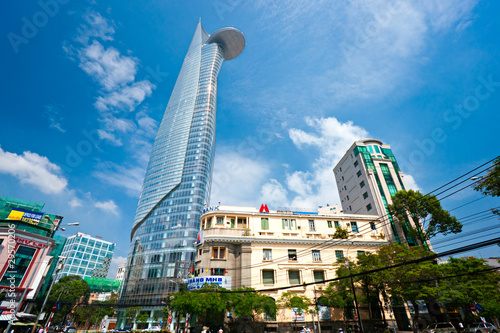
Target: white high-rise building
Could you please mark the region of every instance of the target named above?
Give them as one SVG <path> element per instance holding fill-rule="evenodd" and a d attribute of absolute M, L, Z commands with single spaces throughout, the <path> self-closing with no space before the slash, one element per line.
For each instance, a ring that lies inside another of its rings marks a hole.
<path fill-rule="evenodd" d="M 384 144 L 379 140 L 373 139 L 365 139 L 354 143 L 333 169 L 343 210 L 347 214 L 378 215 L 387 238 L 390 242 L 406 243 L 410 245 L 417 245 L 417 241 L 413 238 L 408 236 L 407 226 L 402 226 L 389 215 L 387 208 L 388 204 L 392 204 L 391 196 L 401 190 L 407 189 L 402 172 L 391 149 L 390 145 Z"/>
<path fill-rule="evenodd" d="M 115 280 L 123 281 L 125 273 L 126 265 L 126 263 L 124 263 L 120 265 L 119 264 Z"/>
<path fill-rule="evenodd" d="M 75 235 L 68 237 L 64 247 L 60 256 L 67 257 L 64 267 L 57 275 L 57 281 L 62 277 L 68 275 L 78 275 L 82 277 L 95 277 L 106 278 L 115 247 L 115 243 L 105 240 L 98 236 L 94 237 L 78 231 Z"/>

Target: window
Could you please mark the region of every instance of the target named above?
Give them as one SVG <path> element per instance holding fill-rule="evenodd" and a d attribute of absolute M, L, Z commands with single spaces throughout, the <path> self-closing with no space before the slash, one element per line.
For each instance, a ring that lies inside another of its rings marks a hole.
<path fill-rule="evenodd" d="M 261 229 L 264 230 L 269 230 L 269 219 L 267 218 L 261 218 Z"/>
<path fill-rule="evenodd" d="M 372 205 L 370 204 L 369 203 L 366 207 L 367 211 L 370 211 L 372 209 Z"/>
<path fill-rule="evenodd" d="M 357 256 L 360 257 L 365 255 L 365 251 L 357 251 Z"/>
<path fill-rule="evenodd" d="M 339 171 L 342 172 L 342 168 L 340 167 L 339 166 Z"/>
<path fill-rule="evenodd" d="M 314 262 L 318 262 L 321 261 L 320 251 L 318 250 L 312 250 L 312 259 Z"/>
<path fill-rule="evenodd" d="M 237 224 L 246 224 L 246 219 L 242 218 L 238 218 L 237 220 Z"/>
<path fill-rule="evenodd" d="M 360 172 L 362 171 L 359 171 L 356 173 L 357 177 L 360 177 L 362 173 Z"/>
<path fill-rule="evenodd" d="M 322 270 L 315 270 L 313 274 L 314 274 L 314 281 L 317 282 L 323 282 L 325 279 L 324 275 L 324 271 Z"/>
<path fill-rule="evenodd" d="M 289 279 L 289 283 L 292 285 L 300 284 L 300 271 L 298 270 L 290 270 L 288 271 Z"/>
<path fill-rule="evenodd" d="M 335 228 L 339 228 L 340 226 L 340 225 L 339 221 L 334 221 L 334 224 Z"/>
<path fill-rule="evenodd" d="M 377 227 L 376 229 L 376 224 L 374 222 L 370 222 L 370 226 L 373 233 L 375 231 L 376 233 Z"/>
<path fill-rule="evenodd" d="M 342 176 L 342 181 L 344 181 L 344 176 Z"/>
<path fill-rule="evenodd" d="M 20 245 L 17 250 L 14 257 L 10 263 L 9 267 L 13 273 L 5 274 L 4 275 L 1 281 L 1 284 L 7 286 L 12 285 L 19 286 L 27 270 L 36 251 L 35 248 L 28 247 Z"/>
<path fill-rule="evenodd" d="M 272 285 L 275 283 L 274 278 L 274 270 L 262 270 L 262 280 L 263 284 L 267 284 Z"/>
<path fill-rule="evenodd" d="M 225 259 L 225 255 L 226 251 L 224 250 L 227 248 L 223 247 L 213 247 L 212 250 L 212 259 Z"/>
<path fill-rule="evenodd" d="M 350 200 L 348 195 L 346 196 L 347 200 Z"/>
<path fill-rule="evenodd" d="M 327 224 L 328 228 L 332 228 L 332 221 L 327 221 Z"/>
<path fill-rule="evenodd" d="M 288 250 L 288 257 L 289 261 L 297 261 L 297 257 L 296 250 L 294 249 L 290 250 Z"/>
<path fill-rule="evenodd" d="M 272 249 L 263 249 L 263 260 L 266 261 L 271 261 L 272 259 Z"/>
<path fill-rule="evenodd" d="M 223 224 L 224 222 L 224 217 L 217 217 L 216 220 L 217 218 L 217 222 L 215 223 L 219 224 Z"/>
<path fill-rule="evenodd" d="M 337 259 L 339 259 L 339 260 L 344 258 L 343 251 L 341 250 L 336 250 L 335 253 Z"/>
<path fill-rule="evenodd" d="M 366 191 L 364 194 L 363 192 L 363 197 L 364 199 L 368 198 L 368 194 Z"/>
<path fill-rule="evenodd" d="M 380 154 L 381 153 L 379 147 L 376 145 L 373 146 L 376 152 Z"/>
<path fill-rule="evenodd" d="M 344 187 L 344 190 L 347 190 L 346 184 Z"/>
<path fill-rule="evenodd" d="M 314 220 L 309 220 L 309 231 L 311 232 L 315 232 L 315 224 Z"/>
<path fill-rule="evenodd" d="M 363 181 L 361 181 L 359 185 L 360 185 L 360 188 L 363 188 L 365 186 L 365 182 Z"/>
<path fill-rule="evenodd" d="M 359 231 L 358 229 L 357 222 L 351 222 L 351 229 L 353 233 L 358 233 Z"/>
<path fill-rule="evenodd" d="M 349 205 L 349 210 L 352 211 L 352 207 L 350 206 Z"/>
<path fill-rule="evenodd" d="M 357 167 L 359 163 L 358 163 L 357 159 L 354 163 L 354 167 Z"/>
<path fill-rule="evenodd" d="M 207 230 L 209 228 L 211 228 L 212 223 L 211 219 L 208 219 L 207 222 L 207 227 L 206 225 Z"/>
<path fill-rule="evenodd" d="M 283 219 L 282 222 L 282 228 L 285 230 L 295 230 L 297 229 L 296 220 L 294 219 Z"/>
<path fill-rule="evenodd" d="M 201 257 L 202 255 L 202 249 L 199 249 L 198 252 L 198 256 Z"/>

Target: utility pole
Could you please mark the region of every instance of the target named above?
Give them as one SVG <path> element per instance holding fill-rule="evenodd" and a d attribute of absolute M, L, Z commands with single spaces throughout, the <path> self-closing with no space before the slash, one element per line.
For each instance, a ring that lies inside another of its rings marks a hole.
<path fill-rule="evenodd" d="M 361 318 L 358 304 L 354 285 L 353 280 L 351 275 L 351 271 L 349 263 L 349 252 L 350 246 L 354 245 L 354 241 L 351 241 L 351 245 L 347 247 L 347 255 L 345 259 L 346 264 L 349 272 L 351 285 L 352 287 L 353 294 L 355 306 L 356 311 L 358 319 L 358 323 L 360 328 L 361 333 L 365 332 L 364 331 L 364 330 Z"/>
<path fill-rule="evenodd" d="M 319 310 L 318 301 L 316 295 L 316 286 L 314 286 L 314 295 L 315 307 L 317 316 L 318 328 L 318 333 L 321 333 L 320 319 L 319 314 Z M 313 324 L 314 322 L 314 314 L 313 316 Z M 316 329 L 315 332 L 316 333 Z M 314 328 L 315 330 L 315 327 Z"/>

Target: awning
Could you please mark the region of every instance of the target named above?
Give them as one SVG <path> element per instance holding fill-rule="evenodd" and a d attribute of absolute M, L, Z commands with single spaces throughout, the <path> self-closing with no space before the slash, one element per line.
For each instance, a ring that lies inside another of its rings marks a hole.
<path fill-rule="evenodd" d="M 35 318 L 38 317 L 34 314 L 32 314 L 21 312 L 17 312 L 16 317 L 21 318 Z"/>
<path fill-rule="evenodd" d="M 0 321 L 9 321 L 11 320 L 13 316 L 11 315 L 0 315 Z M 14 318 L 14 321 L 17 321 L 17 318 Z"/>

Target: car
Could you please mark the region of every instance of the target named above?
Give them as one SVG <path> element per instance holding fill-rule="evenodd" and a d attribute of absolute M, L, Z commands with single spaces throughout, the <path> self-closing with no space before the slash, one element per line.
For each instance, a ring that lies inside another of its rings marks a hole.
<path fill-rule="evenodd" d="M 151 326 L 151 327 L 144 329 L 143 332 L 156 332 L 161 331 L 161 326 Z"/>
<path fill-rule="evenodd" d="M 66 333 L 76 333 L 77 331 L 78 330 L 74 327 L 69 327 L 66 329 Z"/>
<path fill-rule="evenodd" d="M 433 323 L 429 325 L 428 326 L 423 332 L 424 333 L 457 333 L 457 330 L 451 322 L 439 322 L 437 323 Z"/>
<path fill-rule="evenodd" d="M 477 333 L 498 333 L 498 329 L 493 325 L 492 324 L 487 322 L 486 325 L 482 322 L 477 322 L 470 325 L 468 326 L 466 332 Z"/>
<path fill-rule="evenodd" d="M 115 332 L 130 332 L 132 330 L 132 326 L 124 326 L 121 328 L 116 330 Z"/>

